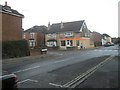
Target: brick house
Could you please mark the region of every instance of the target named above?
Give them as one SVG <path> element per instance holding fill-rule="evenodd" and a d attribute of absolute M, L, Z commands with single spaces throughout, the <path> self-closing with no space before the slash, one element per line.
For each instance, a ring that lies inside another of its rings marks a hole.
<path fill-rule="evenodd" d="M 92 33 L 94 44 L 96 46 L 102 46 L 102 40 L 103 36 L 99 33 L 94 31 Z"/>
<path fill-rule="evenodd" d="M 45 41 L 47 46 L 50 47 L 59 47 L 60 49 L 75 48 L 80 49 L 80 45 L 82 44 L 84 48 L 89 48 L 95 46 L 89 42 L 91 41 L 90 38 L 90 33 L 86 25 L 85 20 L 80 20 L 82 21 L 65 22 L 57 23 L 50 25 L 50 22 L 48 25 L 48 30 L 46 34 Z"/>
<path fill-rule="evenodd" d="M 24 40 L 25 38 L 28 42 L 30 47 L 38 47 L 46 45 L 45 44 L 45 34 L 47 30 L 47 27 L 45 26 L 35 26 L 31 28 L 29 28 L 29 29 L 24 31 L 24 36 L 23 34 Z"/>
<path fill-rule="evenodd" d="M 0 27 L 3 27 L 1 28 L 0 29 L 1 33 L 2 31 L 2 36 L 1 41 L 11 41 L 18 40 L 22 40 L 22 31 L 23 33 L 22 24 L 22 18 L 25 16 L 21 14 L 17 11 L 13 9 L 9 6 L 8 7 L 7 3 L 6 1 L 4 6 L 0 5 L 0 18 L 1 16 L 0 21 L 3 21 L 1 22 L 0 23 Z"/>

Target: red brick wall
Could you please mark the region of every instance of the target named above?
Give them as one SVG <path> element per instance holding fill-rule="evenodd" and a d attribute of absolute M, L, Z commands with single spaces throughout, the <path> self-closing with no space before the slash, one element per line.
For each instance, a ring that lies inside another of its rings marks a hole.
<path fill-rule="evenodd" d="M 27 33 L 24 33 L 26 41 L 27 40 L 31 39 L 30 38 L 30 33 L 26 32 Z"/>
<path fill-rule="evenodd" d="M 2 41 L 2 13 L 0 13 L 0 41 Z"/>
<path fill-rule="evenodd" d="M 45 38 L 43 33 L 34 33 L 34 38 L 36 41 L 36 46 L 38 46 L 42 44 L 45 44 Z M 25 32 L 24 35 L 25 35 L 25 39 L 28 40 L 31 38 L 30 35 L 30 33 L 29 32 Z"/>
<path fill-rule="evenodd" d="M 2 17 L 2 39 L 3 41 L 12 40 L 22 40 L 22 17 L 18 17 L 13 15 L 8 14 L 4 14 L 3 12 Z"/>
<path fill-rule="evenodd" d="M 41 45 L 45 45 L 45 37 L 43 33 L 37 33 L 37 46 Z"/>

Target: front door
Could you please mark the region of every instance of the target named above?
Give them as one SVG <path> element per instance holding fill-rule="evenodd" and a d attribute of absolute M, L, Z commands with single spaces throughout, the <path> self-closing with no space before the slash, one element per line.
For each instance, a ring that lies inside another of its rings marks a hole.
<path fill-rule="evenodd" d="M 68 47 L 72 46 L 72 40 L 66 40 L 66 46 Z"/>

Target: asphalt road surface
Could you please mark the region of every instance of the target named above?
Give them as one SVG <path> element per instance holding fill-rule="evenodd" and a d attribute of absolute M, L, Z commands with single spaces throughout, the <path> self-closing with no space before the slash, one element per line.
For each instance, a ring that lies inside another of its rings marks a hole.
<path fill-rule="evenodd" d="M 48 51 L 50 52 L 57 53 L 57 55 L 55 56 L 41 58 L 37 59 L 27 62 L 21 61 L 23 62 L 11 64 L 7 65 L 3 64 L 3 70 L 4 70 L 15 73 L 18 77 L 18 87 L 21 88 L 72 88 L 70 87 L 77 88 L 86 88 L 84 87 L 91 88 L 105 88 L 110 87 L 117 88 L 118 86 L 118 77 L 118 53 L 119 55 L 118 51 L 119 49 L 117 45 L 115 46 L 105 47 L 101 47 L 92 49 L 82 50 L 67 50 L 69 51 L 54 50 Z M 83 81 L 79 83 L 79 80 L 80 82 L 82 77 Z M 102 81 L 105 81 L 104 86 Z M 110 78 L 113 77 L 112 79 Z M 111 82 L 113 83 L 108 83 Z M 99 79 L 99 83 L 98 81 Z"/>

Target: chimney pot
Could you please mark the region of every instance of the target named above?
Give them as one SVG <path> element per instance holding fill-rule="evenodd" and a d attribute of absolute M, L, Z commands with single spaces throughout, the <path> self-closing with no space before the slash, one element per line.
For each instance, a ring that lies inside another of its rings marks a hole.
<path fill-rule="evenodd" d="M 61 21 L 60 29 L 61 27 L 61 30 L 64 26 L 63 27 L 63 22 Z"/>
<path fill-rule="evenodd" d="M 5 6 L 7 6 L 7 2 L 5 2 Z"/>
<path fill-rule="evenodd" d="M 48 22 L 48 30 L 50 30 L 50 22 Z"/>

